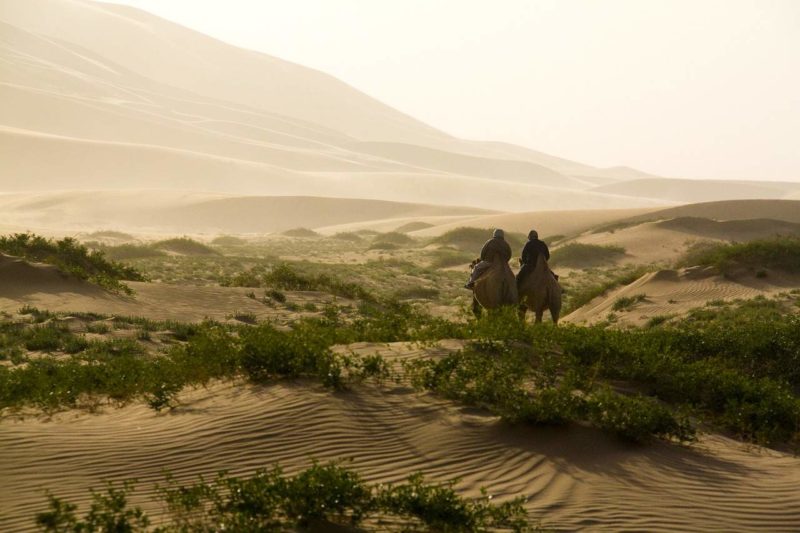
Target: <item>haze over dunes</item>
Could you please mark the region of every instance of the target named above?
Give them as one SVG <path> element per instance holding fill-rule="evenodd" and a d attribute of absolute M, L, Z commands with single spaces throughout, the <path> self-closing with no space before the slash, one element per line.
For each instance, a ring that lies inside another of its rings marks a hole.
<path fill-rule="evenodd" d="M 29 531 L 47 505 L 46 490 L 74 504 L 81 517 L 93 501 L 89 488 L 136 478 L 141 489 L 129 501 L 143 506 L 157 525 L 178 515 L 155 494 L 167 468 L 181 484 L 225 470 L 245 477 L 279 462 L 291 475 L 319 461 L 339 461 L 371 483 L 396 483 L 421 470 L 432 483 L 454 480 L 449 501 L 448 486 L 402 493 L 383 486 L 368 513 L 364 523 L 357 507 L 335 514 L 351 492 L 336 482 L 287 482 L 281 495 L 265 489 L 256 504 L 236 489 L 224 496 L 243 500 L 217 516 L 189 513 L 210 530 L 278 523 L 287 530 L 304 530 L 308 518 L 319 530 L 386 531 L 396 517 L 411 529 L 482 531 L 477 522 L 459 529 L 461 497 L 488 509 L 518 497 L 518 517 L 555 530 L 685 531 L 689 530 L 794 531 L 800 523 L 800 395 L 800 182 L 701 180 L 659 176 L 620 164 L 605 169 L 504 142 L 462 139 L 428 125 L 323 72 L 224 42 L 132 7 L 82 0 L 0 0 L 0 501 L 0 531 Z M 586 79 L 571 89 L 593 97 L 593 83 L 618 85 L 614 99 L 652 98 L 665 113 L 675 101 L 650 91 L 620 83 L 616 72 L 563 64 Z M 515 282 L 527 233 L 533 228 L 547 244 L 530 243 L 559 276 L 537 267 L 533 277 Z M 466 283 L 495 228 L 504 228 L 512 259 L 504 244 L 473 291 Z M 594 105 L 608 112 L 599 146 L 609 147 L 626 125 L 599 96 Z M 306 511 L 293 516 L 286 505 L 327 498 L 319 521 Z M 498 61 L 513 71 L 536 61 L 510 48 Z M 462 56 L 481 64 L 474 48 L 490 37 L 472 33 Z M 456 11 L 437 23 L 445 45 L 445 24 L 472 11 L 453 0 Z M 551 315 L 542 325 L 524 319 L 526 305 L 541 315 L 545 299 Z M 570 124 L 588 110 L 554 101 Z M 574 16 L 558 37 L 579 47 Z M 436 94 L 430 75 L 403 80 Z M 252 3 L 247 12 L 225 5 L 227 15 L 254 16 L 262 6 Z M 460 112 L 484 118 L 493 110 L 465 108 Z M 542 91 L 528 97 L 539 106 L 551 104 Z M 194 15 L 211 5 L 185 3 Z M 491 289 L 509 298 L 481 300 Z M 630 143 L 637 156 L 653 147 Z M 278 20 L 288 7 L 270 4 Z M 530 6 L 564 9 L 544 0 Z M 700 147 L 688 156 L 709 159 Z M 498 86 L 497 100 L 512 93 Z M 379 5 L 363 2 L 364 14 Z"/>
<path fill-rule="evenodd" d="M 432 203 L 517 211 L 647 206 L 696 200 L 753 197 L 779 198 L 799 193 L 800 185 L 670 181 L 623 167 L 601 169 L 503 143 L 465 141 L 441 132 L 393 109 L 326 74 L 256 52 L 240 49 L 130 7 L 75 0 L 2 0 L 0 50 L 6 66 L 0 73 L 0 96 L 6 104 L 0 110 L 0 185 L 4 190 L 101 189 L 173 189 L 234 194 L 335 196 Z"/>

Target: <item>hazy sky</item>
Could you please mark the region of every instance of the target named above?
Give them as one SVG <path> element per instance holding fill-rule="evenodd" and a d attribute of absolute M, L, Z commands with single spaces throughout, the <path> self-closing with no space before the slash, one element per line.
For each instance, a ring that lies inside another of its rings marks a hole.
<path fill-rule="evenodd" d="M 503 140 L 598 166 L 627 165 L 667 176 L 800 180 L 800 0 L 213 0 L 120 0 L 226 41 L 325 71 L 404 112 L 455 135 L 471 139 Z"/>

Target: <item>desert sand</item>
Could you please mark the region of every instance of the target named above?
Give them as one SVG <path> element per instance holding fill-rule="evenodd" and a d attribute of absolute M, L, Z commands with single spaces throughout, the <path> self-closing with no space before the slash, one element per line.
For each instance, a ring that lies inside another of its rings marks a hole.
<path fill-rule="evenodd" d="M 799 459 L 787 454 L 748 447 L 719 435 L 708 436 L 689 449 L 660 443 L 645 448 L 626 446 L 596 431 L 582 428 L 559 429 L 510 427 L 478 410 L 460 408 L 401 386 L 360 390 L 336 395 L 309 385 L 287 383 L 264 387 L 229 382 L 184 394 L 182 408 L 159 416 L 143 405 L 104 409 L 94 414 L 66 412 L 49 419 L 4 420 L 0 430 L 0 466 L 5 475 L 0 494 L 5 512 L 0 519 L 4 532 L 29 529 L 31 516 L 42 507 L 44 489 L 49 488 L 72 501 L 86 503 L 88 487 L 99 487 L 105 479 L 137 478 L 141 492 L 136 502 L 155 513 L 159 506 L 149 499 L 151 486 L 162 479 L 165 468 L 184 482 L 225 469 L 236 475 L 279 462 L 290 471 L 306 467 L 311 457 L 322 460 L 347 458 L 369 481 L 394 483 L 421 469 L 433 480 L 461 479 L 457 487 L 475 497 L 483 486 L 499 500 L 522 494 L 528 496 L 527 508 L 546 525 L 566 530 L 665 531 L 707 530 L 792 531 L 800 519 Z M 360 353 L 382 352 L 399 358 L 418 357 L 424 354 L 408 345 L 361 345 L 353 347 Z M 423 355 L 434 356 L 442 350 L 430 350 Z"/>
<path fill-rule="evenodd" d="M 88 335 L 90 316 L 69 318 L 69 313 L 86 313 L 164 321 L 271 322 L 286 330 L 301 317 L 320 316 L 331 301 L 356 310 L 359 302 L 316 291 L 286 291 L 283 306 L 265 297 L 266 288 L 224 287 L 221 280 L 253 265 L 273 268 L 277 261 L 365 275 L 368 290 L 378 289 L 447 318 L 460 321 L 472 295 L 462 289 L 470 250 L 453 250 L 431 239 L 459 226 L 525 233 L 536 228 L 542 237 L 562 236 L 554 247 L 570 243 L 623 246 L 626 254 L 603 267 L 603 276 L 633 265 L 660 269 L 602 295 L 564 318 L 566 323 L 638 327 L 657 317 L 680 317 L 711 302 L 774 296 L 800 287 L 800 277 L 768 269 L 759 276 L 747 270 L 725 278 L 709 269 L 675 266 L 690 245 L 700 241 L 733 242 L 800 233 L 800 183 L 668 178 L 625 166 L 599 167 L 507 143 L 457 138 L 389 106 L 326 73 L 220 41 L 135 8 L 86 0 L 0 0 L 0 234 L 26 232 L 91 241 L 96 230 L 124 231 L 142 248 L 162 238 L 188 235 L 207 244 L 220 234 L 243 239 L 210 259 L 170 253 L 134 265 L 176 277 L 169 282 L 129 282 L 133 296 L 113 294 L 50 266 L 0 254 L 0 317 L 24 329 L 34 318 L 19 312 L 26 305 L 63 315 L 52 320 Z M 784 451 L 748 444 L 711 430 L 690 446 L 661 441 L 634 446 L 577 422 L 560 428 L 506 424 L 486 411 L 415 391 L 406 383 L 363 384 L 339 393 L 302 380 L 261 385 L 235 380 L 181 392 L 176 408 L 158 413 L 139 401 L 120 406 L 100 398 L 95 410 L 0 411 L 0 531 L 31 531 L 35 514 L 46 509 L 46 490 L 86 508 L 91 493 L 106 481 L 139 480 L 135 502 L 157 517 L 163 510 L 151 491 L 167 469 L 183 482 L 224 471 L 245 475 L 278 462 L 291 473 L 309 465 L 311 459 L 347 461 L 370 482 L 396 482 L 419 470 L 435 481 L 457 479 L 460 493 L 478 497 L 483 486 L 499 501 L 524 495 L 530 515 L 544 526 L 567 531 L 797 531 L 800 518 L 800 458 Z M 463 341 L 442 338 L 434 345 L 361 343 L 335 347 L 340 353 L 382 354 L 397 367 L 402 360 L 440 357 L 463 346 Z M 138 337 L 133 327 L 108 332 L 158 350 L 178 341 Z M 577 267 L 563 270 L 564 280 L 592 285 L 602 273 Z M 399 230 L 408 234 L 410 243 L 384 246 L 371 234 Z M 34 350 L 0 361 L 10 368 L 48 354 Z M 307 240 L 279 235 L 294 227 L 316 230 Z M 643 296 L 625 311 L 612 309 L 619 298 Z M 328 238 L 339 232 L 362 232 L 349 241 Z"/>
<path fill-rule="evenodd" d="M 579 426 L 556 429 L 509 426 L 481 409 L 467 408 L 413 390 L 406 384 L 364 385 L 345 393 L 334 393 L 303 381 L 261 386 L 240 382 L 218 382 L 207 388 L 183 392 L 180 407 L 160 415 L 139 402 L 121 407 L 109 403 L 95 412 L 70 410 L 50 415 L 5 416 L 0 425 L 0 469 L 2 473 L 0 527 L 5 531 L 29 531 L 35 513 L 43 509 L 45 489 L 84 506 L 88 501 L 90 487 L 100 487 L 105 480 L 137 479 L 140 490 L 134 500 L 157 517 L 161 506 L 153 500 L 152 485 L 162 480 L 165 468 L 185 482 L 223 470 L 239 475 L 279 462 L 290 472 L 305 467 L 311 459 L 345 459 L 371 482 L 396 482 L 421 469 L 432 480 L 460 479 L 457 486 L 466 495 L 477 496 L 483 486 L 499 501 L 519 495 L 528 497 L 526 508 L 546 526 L 567 530 L 664 531 L 706 530 L 791 531 L 800 519 L 800 460 L 792 454 L 751 446 L 712 432 L 690 447 L 661 443 L 633 447 L 600 432 Z M 89 311 L 111 315 L 134 315 L 160 320 L 230 319 L 230 313 L 239 310 L 284 324 L 301 315 L 274 312 L 246 296 L 247 289 L 132 283 L 137 298 L 114 296 L 45 265 L 32 265 L 5 256 L 0 263 L 0 310 L 13 314 L 23 303 L 54 311 Z M 566 317 L 568 322 L 591 322 L 605 318 L 615 297 L 646 292 L 647 300 L 620 317 L 620 323 L 636 325 L 658 314 L 681 313 L 715 299 L 748 298 L 800 286 L 800 278 L 780 278 L 727 280 L 700 270 L 654 272 Z M 428 349 L 405 343 L 341 345 L 337 350 L 362 354 L 380 353 L 394 361 L 442 355 L 461 346 L 461 341 L 443 341 Z M 320 293 L 292 293 L 291 297 L 319 303 L 327 297 Z"/>
<path fill-rule="evenodd" d="M 800 277 L 777 273 L 767 274 L 765 278 L 757 278 L 753 272 L 744 272 L 732 277 L 721 276 L 710 268 L 693 267 L 679 270 L 662 270 L 644 275 L 637 281 L 601 296 L 565 317 L 564 322 L 594 324 L 605 320 L 614 312 L 613 305 L 620 298 L 644 295 L 646 299 L 635 304 L 632 309 L 616 313 L 618 324 L 641 326 L 654 317 L 684 317 L 690 310 L 702 307 L 709 302 L 744 300 L 760 297 L 771 297 L 800 287 Z"/>
<path fill-rule="evenodd" d="M 752 197 L 789 198 L 798 193 L 797 184 L 670 180 L 625 167 L 599 168 L 509 144 L 460 140 L 398 111 L 324 73 L 253 51 L 240 49 L 131 7 L 77 0 L 4 0 L 0 18 L 0 55 L 6 67 L 0 70 L 0 95 L 6 104 L 0 110 L 0 160 L 5 171 L 0 177 L 3 191 L 43 191 L 65 188 L 85 190 L 153 188 L 235 194 L 326 196 L 431 203 L 523 212 L 544 209 L 599 209 L 660 206 L 698 200 Z"/>

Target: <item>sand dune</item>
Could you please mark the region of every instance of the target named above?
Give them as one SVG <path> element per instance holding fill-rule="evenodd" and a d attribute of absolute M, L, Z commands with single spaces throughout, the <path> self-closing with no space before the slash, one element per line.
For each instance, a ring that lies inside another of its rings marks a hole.
<path fill-rule="evenodd" d="M 465 218 L 415 232 L 414 235 L 427 236 L 435 236 L 460 226 L 486 228 L 493 228 L 498 227 L 510 231 L 526 233 L 532 229 L 536 229 L 542 237 L 557 235 L 572 235 L 580 233 L 597 226 L 613 222 L 619 219 L 654 211 L 654 208 L 642 208 L 630 209 L 619 208 L 615 209 L 554 210 L 519 213 L 508 213 L 487 215 L 469 218 Z"/>
<path fill-rule="evenodd" d="M 0 307 L 6 302 L 14 301 L 13 311 L 39 297 L 45 297 L 50 301 L 57 298 L 67 301 L 72 297 L 95 298 L 103 299 L 106 293 L 98 287 L 63 272 L 54 266 L 41 264 L 33 264 L 18 258 L 0 253 Z"/>
<path fill-rule="evenodd" d="M 663 270 L 648 274 L 631 284 L 615 290 L 592 301 L 564 318 L 565 322 L 593 324 L 605 320 L 613 311 L 613 306 L 616 300 L 622 297 L 631 297 L 642 294 L 646 296 L 645 300 L 636 304 L 631 310 L 616 312 L 618 324 L 643 326 L 650 318 L 657 316 L 682 316 L 690 310 L 705 305 L 708 301 L 719 300 L 751 299 L 758 296 L 770 296 L 793 289 L 800 286 L 800 277 L 773 272 L 769 272 L 766 278 L 758 278 L 752 273 L 744 273 L 733 278 L 718 275 L 710 268 L 694 267 L 680 270 Z"/>
<path fill-rule="evenodd" d="M 789 197 L 800 186 L 730 182 L 664 180 L 626 167 L 598 168 L 504 143 L 467 141 L 452 137 L 391 108 L 325 74 L 260 53 L 239 49 L 133 8 L 75 0 L 4 0 L 0 21 L 0 58 L 7 67 L 0 70 L 0 125 L 2 129 L 0 186 L 5 190 L 51 190 L 56 183 L 76 189 L 137 189 L 153 187 L 237 194 L 306 195 L 348 197 L 458 205 L 524 212 L 534 209 L 588 209 L 667 205 L 698 198 L 755 197 Z"/>
<path fill-rule="evenodd" d="M 800 223 L 800 200 L 756 200 L 743 200 L 703 202 L 667 208 L 643 214 L 620 222 L 629 222 L 663 220 L 681 217 L 700 217 L 720 221 L 750 219 L 769 219 Z"/>
<path fill-rule="evenodd" d="M 698 180 L 659 178 L 637 179 L 598 186 L 592 191 L 632 196 L 659 199 L 678 203 L 743 199 L 778 199 L 789 198 L 800 189 L 800 183 L 786 182 L 715 180 Z"/>
<path fill-rule="evenodd" d="M 142 316 L 153 320 L 166 321 L 199 322 L 205 319 L 221 321 L 232 320 L 235 314 L 250 314 L 261 320 L 268 320 L 278 323 L 287 323 L 300 317 L 304 313 L 269 307 L 255 299 L 248 297 L 249 293 L 264 294 L 261 290 L 238 287 L 198 286 L 135 282 L 126 282 L 134 291 L 133 297 L 111 293 L 91 284 L 66 275 L 50 265 L 31 264 L 21 260 L 0 254 L 0 312 L 15 313 L 22 307 L 27 305 L 55 312 L 89 312 L 112 316 Z M 316 304 L 333 301 L 332 295 L 316 292 L 287 291 L 288 297 L 299 306 L 311 301 Z"/>
<path fill-rule="evenodd" d="M 800 202 L 787 200 L 742 200 L 693 204 L 661 210 L 648 210 L 631 217 L 621 217 L 616 220 L 598 221 L 595 226 L 569 241 L 589 244 L 622 246 L 626 251 L 626 256 L 619 259 L 619 264 L 674 264 L 692 243 L 703 241 L 743 242 L 780 235 L 797 235 L 800 231 Z"/>
<path fill-rule="evenodd" d="M 709 436 L 690 449 L 658 443 L 646 448 L 626 446 L 596 431 L 576 427 L 565 429 L 510 427 L 479 410 L 457 408 L 453 404 L 415 393 L 400 385 L 382 389 L 365 386 L 349 393 L 333 394 L 313 386 L 286 383 L 260 387 L 242 384 L 220 384 L 183 395 L 184 407 L 160 416 L 141 404 L 94 414 L 67 412 L 48 420 L 6 418 L 0 433 L 0 467 L 5 474 L 0 494 L 5 512 L 0 517 L 3 531 L 30 529 L 33 515 L 44 507 L 44 488 L 86 506 L 89 487 L 99 487 L 104 479 L 138 478 L 139 496 L 133 500 L 155 514 L 161 509 L 151 498 L 153 483 L 162 480 L 165 468 L 183 482 L 202 474 L 210 477 L 221 469 L 240 475 L 279 461 L 290 473 L 308 465 L 311 459 L 352 459 L 351 465 L 372 482 L 400 481 L 411 473 L 422 469 L 432 481 L 460 477 L 459 490 L 476 497 L 483 486 L 499 501 L 521 494 L 528 497 L 527 508 L 547 525 L 565 530 L 664 531 L 709 530 L 748 531 L 792 531 L 800 519 L 800 494 L 796 490 L 800 459 L 777 452 L 749 448 L 719 436 Z M 380 352 L 399 358 L 419 357 L 423 353 L 406 345 L 356 345 L 358 353 Z M 442 351 L 429 348 L 428 357 Z"/>
<path fill-rule="evenodd" d="M 465 207 L 432 206 L 424 204 L 338 198 L 324 198 L 300 196 L 235 196 L 167 191 L 78 191 L 54 193 L 28 193 L 0 195 L 0 223 L 7 222 L 37 231 L 46 230 L 63 233 L 101 228 L 123 229 L 137 233 L 272 233 L 298 227 L 314 228 L 339 224 L 363 222 L 369 226 L 381 220 L 435 218 L 470 217 L 491 213 L 487 210 Z"/>
<path fill-rule="evenodd" d="M 759 219 L 751 219 L 718 221 L 696 217 L 681 217 L 656 223 L 657 227 L 683 232 L 704 237 L 733 241 L 745 241 L 770 237 L 778 235 L 800 235 L 800 224 L 779 220 L 765 218 Z"/>

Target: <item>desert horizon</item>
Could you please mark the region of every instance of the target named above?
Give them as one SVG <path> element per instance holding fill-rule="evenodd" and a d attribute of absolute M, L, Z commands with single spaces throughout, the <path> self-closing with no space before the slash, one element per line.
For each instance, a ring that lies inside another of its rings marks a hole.
<path fill-rule="evenodd" d="M 800 160 L 790 137 L 799 125 L 796 3 L 676 2 L 505 0 L 497 4 L 437 2 L 188 2 L 57 0 L 0 0 L 0 531 L 797 531 L 800 513 Z"/>

